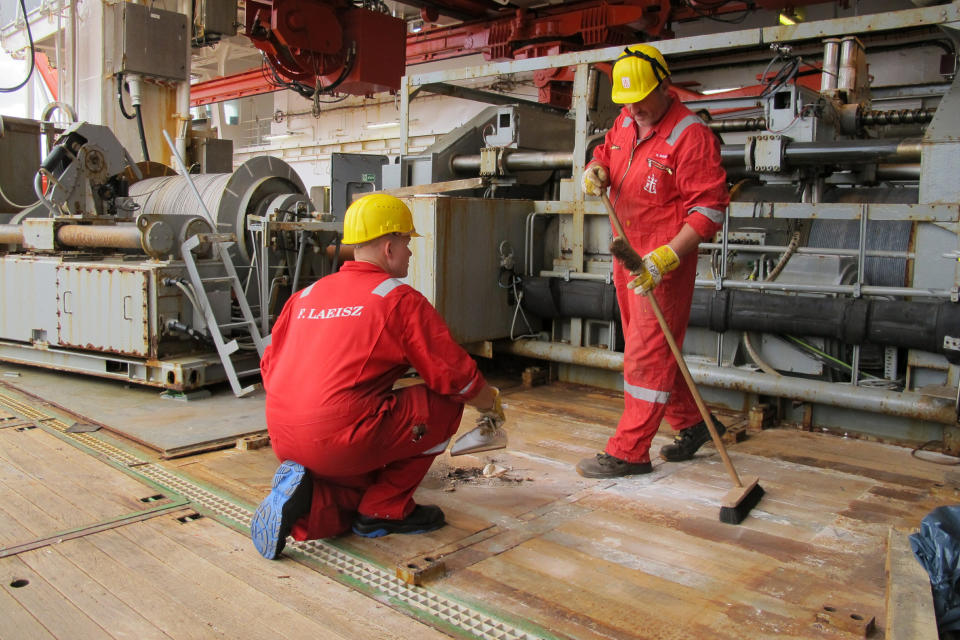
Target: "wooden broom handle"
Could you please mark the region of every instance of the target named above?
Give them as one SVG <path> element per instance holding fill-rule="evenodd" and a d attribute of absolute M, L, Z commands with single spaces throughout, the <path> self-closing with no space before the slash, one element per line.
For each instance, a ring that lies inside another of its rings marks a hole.
<path fill-rule="evenodd" d="M 710 433 L 714 443 L 734 484 L 738 487 L 744 487 L 731 461 L 721 438 L 713 422 L 711 415 L 704 402 L 695 384 L 684 360 L 680 349 L 675 340 L 652 290 L 646 294 L 654 313 L 700 413 Z M 603 191 L 601 198 L 606 208 L 611 222 L 618 235 L 629 245 L 629 241 L 609 200 L 607 194 Z"/>

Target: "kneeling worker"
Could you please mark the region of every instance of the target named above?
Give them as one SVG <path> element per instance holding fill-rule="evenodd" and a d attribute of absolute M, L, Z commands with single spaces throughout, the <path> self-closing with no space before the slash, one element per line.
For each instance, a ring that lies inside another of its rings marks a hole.
<path fill-rule="evenodd" d="M 351 529 L 360 536 L 377 537 L 393 533 L 423 533 L 444 526 L 444 514 L 438 506 L 416 504 L 412 497 L 433 461 L 458 429 L 465 402 L 477 408 L 489 425 L 502 426 L 504 418 L 498 390 L 488 385 L 471 357 L 454 341 L 443 319 L 422 294 L 400 280 L 408 274 L 411 237 L 417 237 L 410 210 L 400 199 L 384 194 L 370 194 L 354 202 L 345 214 L 343 243 L 355 245 L 355 260 L 344 263 L 339 272 L 325 277 L 290 297 L 277 321 L 260 365 L 266 394 L 266 419 L 273 449 L 281 464 L 274 477 L 272 491 L 258 508 L 251 523 L 251 536 L 258 551 L 270 560 L 282 552 L 287 534 L 300 541 L 334 536 Z M 394 390 L 395 382 L 413 366 L 426 383 Z"/>

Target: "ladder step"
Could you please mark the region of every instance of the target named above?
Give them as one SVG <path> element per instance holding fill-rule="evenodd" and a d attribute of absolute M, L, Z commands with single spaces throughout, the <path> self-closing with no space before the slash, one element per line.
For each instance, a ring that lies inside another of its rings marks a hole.
<path fill-rule="evenodd" d="M 230 276 L 222 276 L 218 277 L 200 278 L 200 281 L 204 283 L 219 283 L 228 282 L 233 283 L 234 278 Z"/>
<path fill-rule="evenodd" d="M 262 372 L 259 368 L 244 370 L 235 372 L 238 377 L 242 377 L 250 375 L 259 374 Z"/>
<path fill-rule="evenodd" d="M 212 242 L 219 243 L 236 242 L 236 236 L 231 233 L 206 233 L 204 234 L 197 234 L 201 242 Z"/>
<path fill-rule="evenodd" d="M 262 389 L 262 385 L 258 383 L 245 387 L 239 390 L 239 392 L 235 392 L 236 397 L 244 397 L 258 391 Z"/>

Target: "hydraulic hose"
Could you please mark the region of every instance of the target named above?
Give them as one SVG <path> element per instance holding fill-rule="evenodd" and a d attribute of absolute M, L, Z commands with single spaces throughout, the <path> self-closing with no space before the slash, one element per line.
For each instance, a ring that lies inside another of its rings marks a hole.
<path fill-rule="evenodd" d="M 150 161 L 145 135 L 142 116 L 141 107 L 139 103 L 134 105 L 138 128 L 141 146 L 145 163 Z"/>

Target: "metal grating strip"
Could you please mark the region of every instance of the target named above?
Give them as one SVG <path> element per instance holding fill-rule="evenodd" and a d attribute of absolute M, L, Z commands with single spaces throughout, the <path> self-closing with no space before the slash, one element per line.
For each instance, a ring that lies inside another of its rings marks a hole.
<path fill-rule="evenodd" d="M 540 640 L 545 637 L 527 632 L 421 587 L 413 587 L 384 570 L 347 553 L 321 540 L 288 543 L 297 552 L 331 568 L 385 595 L 482 640 Z M 177 493 L 191 502 L 201 505 L 221 518 L 233 522 L 241 529 L 248 530 L 252 511 L 238 505 L 135 455 L 126 452 L 87 433 L 67 433 L 70 425 L 31 406 L 0 393 L 0 404 L 24 416 L 49 427 L 116 462 L 129 468 L 131 472 L 144 477 Z"/>

